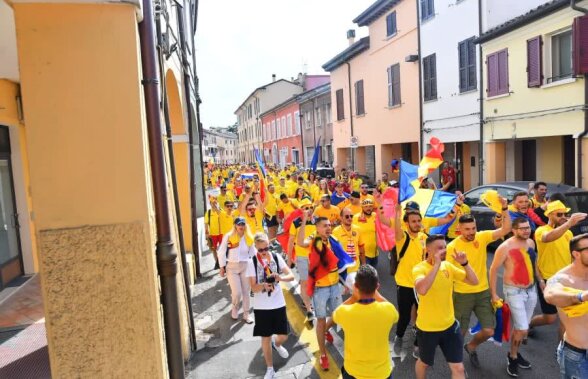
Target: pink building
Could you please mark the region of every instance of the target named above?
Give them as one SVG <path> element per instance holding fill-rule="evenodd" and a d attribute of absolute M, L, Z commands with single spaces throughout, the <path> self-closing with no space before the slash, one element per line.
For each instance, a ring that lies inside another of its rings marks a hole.
<path fill-rule="evenodd" d="M 272 163 L 282 167 L 290 163 L 303 164 L 302 143 L 302 137 L 300 123 L 300 113 L 296 95 L 260 115 L 262 124 L 263 158 L 266 163 Z"/>

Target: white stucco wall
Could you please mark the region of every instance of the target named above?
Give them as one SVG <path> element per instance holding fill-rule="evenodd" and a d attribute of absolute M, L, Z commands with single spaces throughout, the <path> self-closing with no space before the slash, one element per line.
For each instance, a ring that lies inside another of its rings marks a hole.
<path fill-rule="evenodd" d="M 511 19 L 521 15 L 541 5 L 551 1 L 552 0 L 515 0 L 517 1 L 509 0 L 482 0 L 482 9 L 483 11 L 482 26 L 484 32 L 505 22 Z"/>
<path fill-rule="evenodd" d="M 423 122 L 424 136 L 423 153 L 428 149 L 427 144 L 431 136 L 435 136 L 444 142 L 455 142 L 476 141 L 480 139 L 479 126 L 479 94 L 480 78 L 478 52 L 480 47 L 476 46 L 477 78 L 477 89 L 464 93 L 460 93 L 459 86 L 459 73 L 458 46 L 459 42 L 478 35 L 478 0 L 464 0 L 457 3 L 453 0 L 435 0 L 435 17 L 421 23 L 421 58 L 436 53 L 437 91 L 437 100 L 428 101 L 423 103 Z"/>
<path fill-rule="evenodd" d="M 19 82 L 19 74 L 17 52 L 16 35 L 13 9 L 4 1 L 0 1 L 0 56 L 2 57 L 2 61 L 0 64 L 0 79 L 8 79 L 15 82 Z"/>

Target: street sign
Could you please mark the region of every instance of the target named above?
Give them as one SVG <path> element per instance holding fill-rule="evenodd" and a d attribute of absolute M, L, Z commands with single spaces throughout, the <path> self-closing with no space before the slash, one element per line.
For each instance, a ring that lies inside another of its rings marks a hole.
<path fill-rule="evenodd" d="M 353 148 L 357 148 L 358 146 L 358 137 L 356 136 L 352 136 L 350 140 L 350 147 Z"/>

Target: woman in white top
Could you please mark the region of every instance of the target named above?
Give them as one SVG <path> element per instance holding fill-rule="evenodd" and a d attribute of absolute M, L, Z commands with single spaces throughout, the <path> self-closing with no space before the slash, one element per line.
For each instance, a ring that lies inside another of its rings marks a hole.
<path fill-rule="evenodd" d="M 234 226 L 232 230 L 224 236 L 218 250 L 218 256 L 220 268 L 220 277 L 227 277 L 231 290 L 232 305 L 231 316 L 234 320 L 238 320 L 239 304 L 242 299 L 243 307 L 243 321 L 249 324 L 254 322 L 250 314 L 250 285 L 249 280 L 246 276 L 247 263 L 256 251 L 253 242 L 253 238 L 243 217 L 237 217 L 234 221 Z"/>

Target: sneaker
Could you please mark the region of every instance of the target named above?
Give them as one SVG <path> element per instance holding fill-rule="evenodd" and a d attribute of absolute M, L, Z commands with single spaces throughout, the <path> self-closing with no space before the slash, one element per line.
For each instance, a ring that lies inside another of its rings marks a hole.
<path fill-rule="evenodd" d="M 325 371 L 329 370 L 329 362 L 328 358 L 326 354 L 324 354 L 320 356 L 320 364 L 321 368 Z"/>
<path fill-rule="evenodd" d="M 307 321 L 312 325 L 316 319 L 314 312 L 311 310 L 312 311 L 307 311 L 306 315 L 307 317 Z"/>
<path fill-rule="evenodd" d="M 234 320 L 238 320 L 238 308 L 234 307 L 232 307 L 231 314 L 231 318 Z"/>
<path fill-rule="evenodd" d="M 471 363 L 473 367 L 478 368 L 480 368 L 480 364 L 476 350 L 470 351 L 467 344 L 464 344 L 463 348 L 468 355 Z"/>
<path fill-rule="evenodd" d="M 289 357 L 289 354 L 287 350 L 282 346 L 277 346 L 275 343 L 273 335 L 272 337 L 272 347 L 278 354 L 281 358 L 286 359 Z"/>
<path fill-rule="evenodd" d="M 217 262 L 216 261 L 214 268 L 214 270 L 216 270 L 220 269 L 219 263 Z"/>
<path fill-rule="evenodd" d="M 519 367 L 525 369 L 530 369 L 531 367 L 531 363 L 525 359 L 523 357 L 520 353 L 517 353 L 517 362 Z"/>
<path fill-rule="evenodd" d="M 511 376 L 512 377 L 518 377 L 518 361 L 517 359 L 513 359 L 511 358 L 509 353 L 507 353 L 507 374 Z"/>
<path fill-rule="evenodd" d="M 325 338 L 326 342 L 331 343 L 329 344 L 333 344 L 333 337 L 331 333 L 327 330 L 325 333 Z"/>
<path fill-rule="evenodd" d="M 273 367 L 268 367 L 266 373 L 264 377 L 264 379 L 274 379 L 275 375 L 275 371 L 274 371 Z"/>
<path fill-rule="evenodd" d="M 244 312 L 243 319 L 244 322 L 248 324 L 252 324 L 254 321 L 252 317 L 248 312 Z"/>
<path fill-rule="evenodd" d="M 400 355 L 402 348 L 403 341 L 401 337 L 395 336 L 393 344 L 393 353 L 398 356 Z"/>
<path fill-rule="evenodd" d="M 527 333 L 527 337 L 531 337 L 531 338 L 535 337 L 536 333 L 536 329 L 534 327 L 530 326 Z"/>
<path fill-rule="evenodd" d="M 419 354 L 419 350 L 418 346 L 414 346 L 413 349 L 412 354 L 413 358 L 418 359 L 419 359 L 420 355 Z"/>

